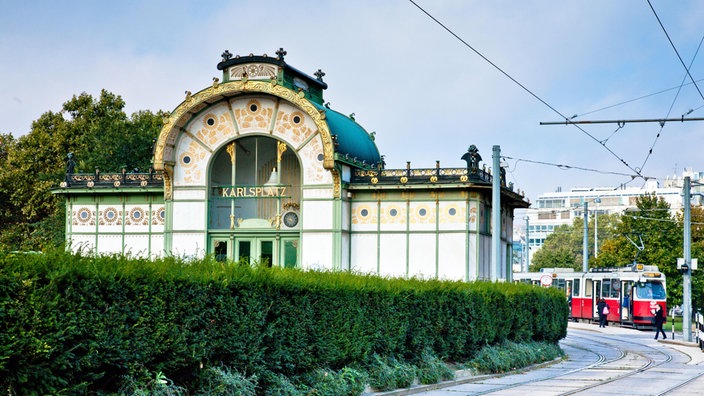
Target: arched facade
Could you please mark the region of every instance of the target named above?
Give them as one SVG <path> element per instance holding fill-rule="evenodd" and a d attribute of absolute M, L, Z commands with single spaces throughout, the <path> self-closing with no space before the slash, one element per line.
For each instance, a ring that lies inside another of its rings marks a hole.
<path fill-rule="evenodd" d="M 305 243 L 330 245 L 333 225 L 331 220 L 334 216 L 332 203 L 336 199 L 335 176 L 328 165 L 333 153 L 326 153 L 325 144 L 330 145 L 330 131 L 316 108 L 305 108 L 281 97 L 300 99 L 293 91 L 283 88 L 278 90 L 281 96 L 248 90 L 222 89 L 215 100 L 210 96 L 202 101 L 210 103 L 204 106 L 195 101 L 185 113 L 191 115 L 185 120 L 177 113 L 162 131 L 157 148 L 156 169 L 163 169 L 170 182 L 170 191 L 165 192 L 170 233 L 166 235 L 166 251 L 185 255 L 209 253 L 233 260 L 248 257 L 256 261 L 265 259 L 274 265 L 298 266 L 303 262 L 332 261 L 333 251 L 317 253 L 311 249 L 311 254 L 302 258 L 300 246 Z M 306 219 L 306 212 L 327 215 L 315 216 L 315 220 Z M 234 83 L 242 89 L 246 84 Z M 273 84 L 266 82 L 267 91 Z"/>

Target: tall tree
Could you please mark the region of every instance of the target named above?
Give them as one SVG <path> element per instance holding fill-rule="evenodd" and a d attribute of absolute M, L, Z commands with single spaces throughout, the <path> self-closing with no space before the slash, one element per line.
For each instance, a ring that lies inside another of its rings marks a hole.
<path fill-rule="evenodd" d="M 137 112 L 129 119 L 124 112 L 124 102 L 121 97 L 103 90 L 98 100 L 85 93 L 74 97 L 65 103 L 59 113 L 47 112 L 34 121 L 30 133 L 8 144 L 7 155 L 0 173 L 0 194 L 6 194 L 9 213 L 17 215 L 0 232 L 0 248 L 11 250 L 39 250 L 64 243 L 64 201 L 62 197 L 52 195 L 50 190 L 65 178 L 67 153 L 73 152 L 78 162 L 75 172 L 93 172 L 97 166 L 103 172 L 117 172 L 123 167 L 148 169 L 151 159 L 152 141 L 157 137 L 163 117 L 162 113 L 153 114 L 148 111 Z"/>

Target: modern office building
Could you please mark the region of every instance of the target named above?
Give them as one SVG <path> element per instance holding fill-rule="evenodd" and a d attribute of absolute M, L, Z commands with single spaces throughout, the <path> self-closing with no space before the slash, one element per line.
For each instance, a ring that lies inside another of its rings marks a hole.
<path fill-rule="evenodd" d="M 543 244 L 548 236 L 560 225 L 571 225 L 576 218 L 584 218 L 585 212 L 585 204 L 589 216 L 595 216 L 598 223 L 598 216 L 606 214 L 621 213 L 626 210 L 636 208 L 636 199 L 645 194 L 653 194 L 664 199 L 670 206 L 672 212 L 676 212 L 682 209 L 682 195 L 684 178 L 688 176 L 692 182 L 704 180 L 704 172 L 694 172 L 690 169 L 661 181 L 649 180 L 641 187 L 603 187 L 573 188 L 568 191 L 558 191 L 541 194 L 535 201 L 532 207 L 521 211 L 514 224 L 514 238 L 521 246 L 521 257 L 517 257 L 514 261 L 514 270 L 524 270 L 526 264 L 525 255 L 527 251 L 529 263 L 532 256 Z M 698 206 L 702 204 L 702 197 L 699 193 L 704 192 L 703 186 L 699 186 L 695 183 L 692 188 L 692 205 Z"/>

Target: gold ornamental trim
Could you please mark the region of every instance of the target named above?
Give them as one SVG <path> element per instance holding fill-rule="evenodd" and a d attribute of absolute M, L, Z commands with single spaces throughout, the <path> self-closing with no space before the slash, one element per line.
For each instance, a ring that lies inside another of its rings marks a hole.
<path fill-rule="evenodd" d="M 332 169 L 331 171 L 333 178 L 333 198 L 338 199 L 341 197 L 341 178 L 338 169 Z"/>
<path fill-rule="evenodd" d="M 224 99 L 243 93 L 259 93 L 272 95 L 289 101 L 312 118 L 322 139 L 323 147 L 323 167 L 331 171 L 334 166 L 334 149 L 330 131 L 325 119 L 325 112 L 318 109 L 300 93 L 280 85 L 275 80 L 267 81 L 253 81 L 244 79 L 237 81 L 231 81 L 219 84 L 215 82 L 209 87 L 194 94 L 188 92 L 185 100 L 165 119 L 156 144 L 154 158 L 154 169 L 165 173 L 165 198 L 170 200 L 172 184 L 166 183 L 167 179 L 173 179 L 174 151 L 178 135 L 182 133 L 181 126 L 185 125 L 189 119 L 196 115 L 205 107 Z"/>

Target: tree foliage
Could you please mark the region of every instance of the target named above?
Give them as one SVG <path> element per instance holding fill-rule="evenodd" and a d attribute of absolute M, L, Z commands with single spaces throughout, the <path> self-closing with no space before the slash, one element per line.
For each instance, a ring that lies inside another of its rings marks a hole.
<path fill-rule="evenodd" d="M 151 161 L 153 141 L 159 132 L 164 114 L 160 112 L 154 114 L 149 111 L 139 111 L 128 117 L 124 111 L 125 104 L 121 97 L 103 89 L 99 98 L 83 93 L 64 103 L 61 112 L 46 112 L 33 122 L 30 133 L 15 139 L 10 135 L 0 135 L 0 198 L 5 203 L 0 212 L 0 249 L 11 250 L 41 250 L 64 243 L 65 210 L 64 198 L 51 194 L 51 189 L 65 178 L 67 153 L 73 152 L 78 164 L 73 172 L 93 172 L 98 168 L 102 172 L 118 172 L 123 167 L 129 170 L 136 168 L 147 171 Z"/>
<path fill-rule="evenodd" d="M 563 225 L 556 227 L 552 233 L 548 235 L 543 245 L 533 256 L 531 264 L 531 271 L 537 271 L 543 268 L 551 268 L 555 267 L 566 268 L 573 268 L 580 271 L 583 266 L 584 222 L 583 218 L 575 218 L 572 225 Z M 600 252 L 604 242 L 613 236 L 620 221 L 620 216 L 616 214 L 598 215 L 597 223 L 598 227 L 597 235 Z M 594 236 L 595 217 L 589 218 L 587 238 L 590 261 L 594 254 Z"/>

